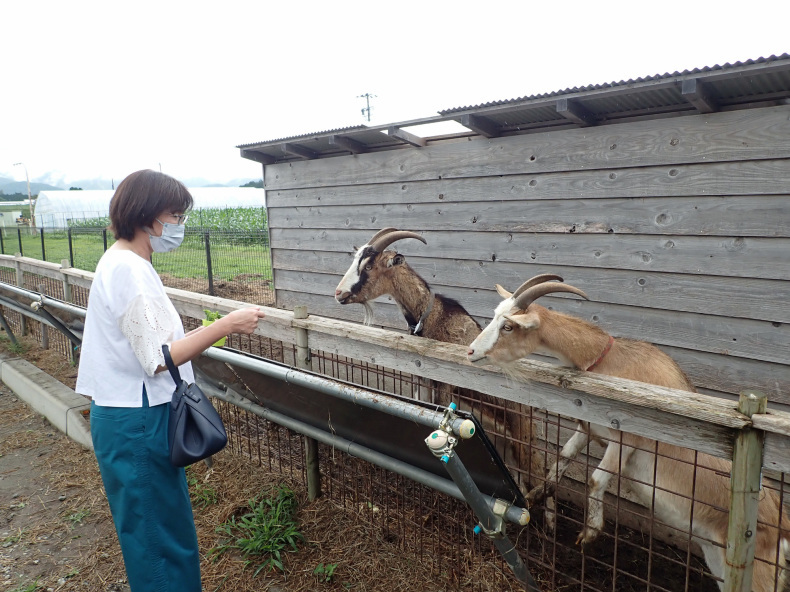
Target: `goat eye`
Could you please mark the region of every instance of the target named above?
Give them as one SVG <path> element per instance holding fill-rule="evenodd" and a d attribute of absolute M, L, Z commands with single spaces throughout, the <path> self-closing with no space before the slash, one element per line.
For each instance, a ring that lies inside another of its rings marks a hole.
<path fill-rule="evenodd" d="M 367 271 L 368 271 L 372 270 L 373 266 L 369 264 L 367 265 L 366 265 L 364 269 Z"/>
<path fill-rule="evenodd" d="M 512 325 L 508 324 L 504 324 L 502 328 L 502 331 L 507 332 L 511 332 L 513 329 Z"/>

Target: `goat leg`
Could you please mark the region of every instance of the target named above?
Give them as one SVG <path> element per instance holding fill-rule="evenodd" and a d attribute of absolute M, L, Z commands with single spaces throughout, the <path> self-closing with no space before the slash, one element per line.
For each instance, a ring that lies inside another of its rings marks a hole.
<path fill-rule="evenodd" d="M 602 459 L 588 482 L 589 490 L 587 504 L 587 512 L 586 525 L 577 538 L 576 543 L 583 546 L 595 540 L 603 529 L 604 523 L 603 498 L 612 475 L 621 474 L 621 468 L 626 466 L 629 457 L 633 454 L 634 450 L 631 446 L 623 446 L 613 439 L 609 443 Z"/>
<path fill-rule="evenodd" d="M 545 496 L 553 494 L 559 481 L 565 473 L 571 462 L 587 444 L 589 437 L 589 426 L 580 422 L 574 434 L 566 443 L 562 448 L 558 459 L 542 484 L 536 486 L 527 494 L 526 499 L 528 507 L 530 507 L 542 500 Z"/>

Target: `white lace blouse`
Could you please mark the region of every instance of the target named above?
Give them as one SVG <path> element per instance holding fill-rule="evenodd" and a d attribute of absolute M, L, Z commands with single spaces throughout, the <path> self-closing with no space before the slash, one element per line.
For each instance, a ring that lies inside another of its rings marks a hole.
<path fill-rule="evenodd" d="M 90 292 L 81 352 L 76 391 L 92 398 L 97 405 L 116 407 L 142 407 L 142 386 L 145 385 L 150 406 L 170 402 L 175 385 L 168 371 L 155 374 L 157 367 L 165 365 L 161 345 L 183 338 L 184 332 L 180 317 L 167 296 L 159 276 L 148 261 L 129 250 L 109 249 L 99 262 Z M 191 363 L 187 362 L 179 368 L 181 377 L 190 383 L 194 380 Z"/>

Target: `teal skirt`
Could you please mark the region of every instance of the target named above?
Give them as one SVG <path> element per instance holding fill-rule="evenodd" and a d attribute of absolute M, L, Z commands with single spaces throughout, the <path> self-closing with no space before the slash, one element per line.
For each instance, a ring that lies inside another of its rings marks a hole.
<path fill-rule="evenodd" d="M 184 469 L 170 465 L 167 432 L 170 405 L 150 406 L 143 386 L 143 408 L 102 407 L 91 403 L 90 424 L 94 448 L 122 552 L 131 592 L 201 592 L 200 559 L 192 509 Z"/>

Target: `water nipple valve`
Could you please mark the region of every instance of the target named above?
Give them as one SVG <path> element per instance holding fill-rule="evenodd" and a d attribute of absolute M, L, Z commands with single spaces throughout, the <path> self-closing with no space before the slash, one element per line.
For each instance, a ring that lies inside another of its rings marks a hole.
<path fill-rule="evenodd" d="M 438 451 L 444 449 L 448 442 L 448 435 L 445 431 L 441 430 L 433 431 L 425 441 L 429 448 L 434 451 Z"/>
<path fill-rule="evenodd" d="M 451 402 L 448 407 L 452 410 L 454 411 L 458 408 L 457 407 L 456 403 L 452 402 Z"/>
<path fill-rule="evenodd" d="M 472 437 L 476 432 L 475 423 L 471 420 L 466 418 L 460 425 L 458 429 L 458 434 L 461 439 L 468 439 Z"/>

